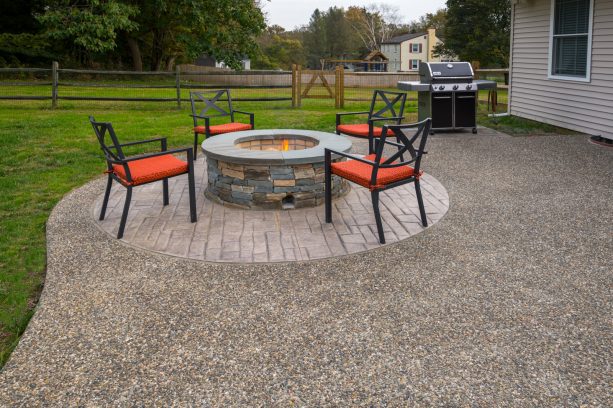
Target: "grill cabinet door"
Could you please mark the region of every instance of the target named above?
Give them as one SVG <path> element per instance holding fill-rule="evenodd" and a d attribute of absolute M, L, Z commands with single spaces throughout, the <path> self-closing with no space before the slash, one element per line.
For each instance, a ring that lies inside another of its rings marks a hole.
<path fill-rule="evenodd" d="M 476 92 L 457 92 L 455 95 L 455 127 L 461 128 L 476 127 Z"/>
<path fill-rule="evenodd" d="M 453 98 L 452 93 L 432 93 L 432 128 L 453 128 Z"/>

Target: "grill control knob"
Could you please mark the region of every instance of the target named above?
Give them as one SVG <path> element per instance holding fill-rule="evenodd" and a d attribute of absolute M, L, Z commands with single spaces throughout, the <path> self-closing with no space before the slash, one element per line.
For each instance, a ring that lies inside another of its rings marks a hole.
<path fill-rule="evenodd" d="M 466 89 L 470 90 L 471 88 L 472 90 L 472 85 L 470 84 L 469 83 L 466 87 Z"/>
<path fill-rule="evenodd" d="M 458 90 L 459 86 L 460 85 L 454 85 L 453 88 L 453 90 Z"/>
<path fill-rule="evenodd" d="M 444 90 L 445 88 L 445 86 L 441 85 L 439 88 L 439 90 Z"/>

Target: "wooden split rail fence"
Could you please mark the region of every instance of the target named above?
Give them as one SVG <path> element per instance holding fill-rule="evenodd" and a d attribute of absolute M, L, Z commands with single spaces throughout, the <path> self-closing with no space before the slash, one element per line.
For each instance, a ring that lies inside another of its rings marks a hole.
<path fill-rule="evenodd" d="M 60 100 L 127 101 L 174 102 L 179 109 L 183 102 L 189 101 L 188 91 L 192 89 L 211 89 L 228 88 L 233 89 L 233 101 L 289 101 L 292 107 L 299 108 L 305 99 L 329 99 L 336 109 L 344 108 L 346 101 L 370 101 L 373 89 L 396 89 L 397 81 L 418 81 L 420 76 L 416 73 L 358 72 L 346 71 L 341 65 L 329 71 L 304 69 L 298 65 L 293 65 L 291 71 L 255 71 L 205 70 L 201 67 L 186 65 L 179 66 L 172 72 L 150 72 L 60 69 L 58 62 L 53 62 L 50 68 L 0 68 L 0 99 L 19 100 L 51 100 L 52 107 L 57 107 Z M 479 75 L 508 75 L 508 70 L 476 70 Z"/>

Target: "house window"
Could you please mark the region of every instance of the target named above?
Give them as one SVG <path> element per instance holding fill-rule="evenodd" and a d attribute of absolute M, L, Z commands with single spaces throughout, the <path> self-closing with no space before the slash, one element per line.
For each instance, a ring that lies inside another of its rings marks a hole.
<path fill-rule="evenodd" d="M 420 53 L 421 51 L 421 44 L 417 43 L 413 43 L 412 45 L 411 43 L 411 52 L 414 53 Z"/>
<path fill-rule="evenodd" d="M 589 73 L 591 53 L 591 33 L 593 0 L 553 0 L 552 19 L 552 30 L 550 53 L 550 76 L 554 78 L 589 80 Z"/>
<path fill-rule="evenodd" d="M 413 70 L 417 70 L 419 67 L 420 60 L 416 59 L 412 59 L 414 60 L 410 60 L 410 69 Z"/>

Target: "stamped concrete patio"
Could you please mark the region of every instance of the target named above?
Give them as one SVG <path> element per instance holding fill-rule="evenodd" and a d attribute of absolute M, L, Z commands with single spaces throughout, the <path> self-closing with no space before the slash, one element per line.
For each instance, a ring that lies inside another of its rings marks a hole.
<path fill-rule="evenodd" d="M 175 256 L 217 262 L 269 262 L 311 260 L 360 252 L 380 246 L 369 190 L 354 184 L 349 193 L 333 201 L 333 224 L 324 223 L 324 206 L 280 211 L 245 210 L 215 203 L 203 197 L 207 178 L 204 158 L 197 160 L 195 169 L 198 215 L 198 223 L 190 223 L 187 177 L 169 179 L 170 205 L 162 206 L 162 190 L 159 182 L 136 188 L 123 241 L 136 247 Z M 382 192 L 380 204 L 387 244 L 400 241 L 423 231 L 413 183 Z M 447 191 L 433 176 L 425 174 L 421 182 L 429 225 L 437 223 L 447 211 L 449 204 Z M 105 219 L 96 224 L 112 236 L 116 236 L 125 198 L 125 188 L 114 184 Z M 92 207 L 92 217 L 97 220 L 102 203 L 102 194 Z"/>
<path fill-rule="evenodd" d="M 96 227 L 91 209 L 104 187 L 104 180 L 98 179 L 68 194 L 55 208 L 48 222 L 48 272 L 41 302 L 18 346 L 0 375 L 0 406 L 565 406 L 613 406 L 610 362 L 613 356 L 612 306 L 613 153 L 576 136 L 512 137 L 484 130 L 479 135 L 463 134 L 434 135 L 423 167 L 448 190 L 449 212 L 436 225 L 397 243 L 364 252 L 321 260 L 278 263 L 215 263 L 178 258 L 129 246 Z"/>

